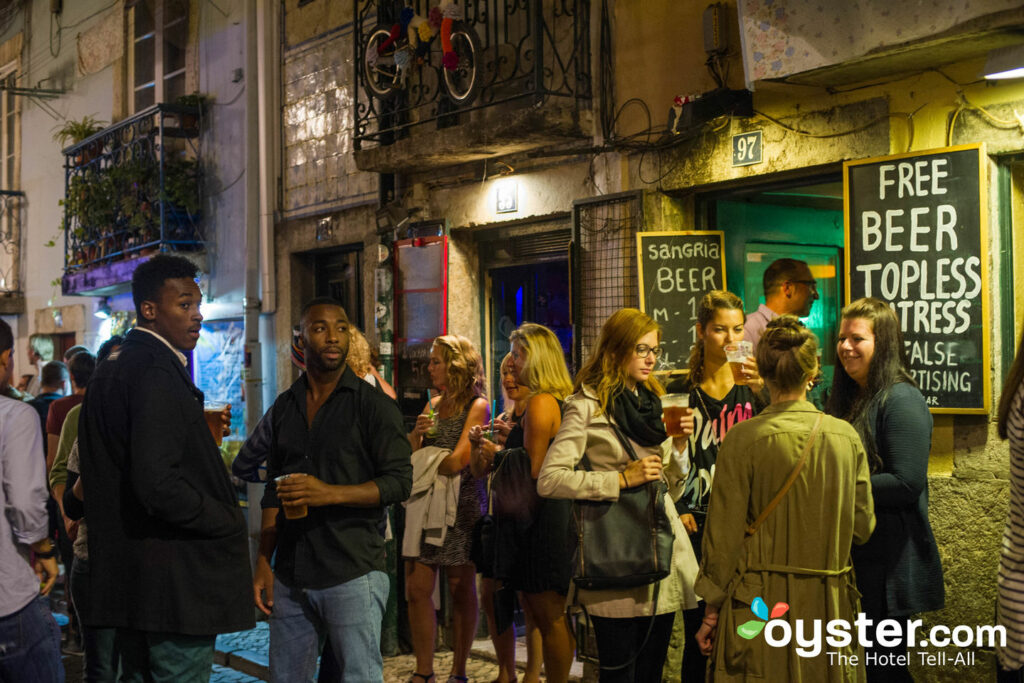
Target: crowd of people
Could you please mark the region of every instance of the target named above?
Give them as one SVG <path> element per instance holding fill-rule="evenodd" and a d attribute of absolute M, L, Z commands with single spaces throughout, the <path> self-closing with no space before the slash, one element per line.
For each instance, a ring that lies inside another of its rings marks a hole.
<path fill-rule="evenodd" d="M 4 382 L 0 404 L 0 578 L 0 680 L 63 681 L 59 633 L 46 600 L 64 560 L 90 681 L 204 681 L 210 677 L 215 634 L 252 628 L 256 606 L 269 620 L 272 681 L 382 681 L 381 626 L 391 590 L 384 542 L 398 535 L 414 666 L 409 683 L 462 682 L 482 606 L 498 660 L 498 682 L 567 681 L 576 650 L 589 646 L 585 623 L 592 629 L 602 682 L 661 681 L 674 627 L 683 626 L 682 680 L 910 680 L 905 643 L 884 647 L 870 630 L 867 653 L 855 639 L 833 650 L 842 656 L 797 657 L 754 636 L 761 623 L 790 611 L 805 620 L 900 619 L 944 606 L 943 572 L 928 516 L 927 468 L 932 417 L 908 369 L 899 322 L 887 303 L 867 297 L 842 309 L 833 382 L 822 411 L 806 398 L 819 376 L 819 341 L 801 322 L 818 296 L 808 264 L 783 258 L 764 272 L 765 304 L 746 317 L 742 300 L 728 291 L 711 291 L 700 301 L 687 374 L 668 383 L 668 392 L 687 396 L 688 408 L 667 415 L 658 373 L 662 330 L 646 313 L 626 307 L 610 315 L 573 380 L 554 331 L 525 322 L 510 335 L 511 352 L 501 361 L 502 412 L 488 399 L 483 358 L 470 340 L 454 333 L 437 337 L 430 347 L 428 400 L 408 430 L 391 388 L 376 371 L 369 346 L 336 300 L 317 297 L 302 307 L 291 356 L 302 372 L 255 426 L 231 468 L 237 478 L 266 482 L 256 566 L 251 568 L 246 524 L 216 442 L 230 423 L 226 409 L 211 425 L 184 356 L 199 340 L 201 296 L 193 263 L 163 254 L 138 267 L 131 283 L 138 325 L 92 354 L 79 346 L 60 364 L 43 340 L 32 339 L 29 359 L 37 371 L 22 391 Z M 1024 561 L 1024 339 L 998 410 L 1000 435 L 1011 438 L 1011 506 L 1000 573 L 999 618 L 1011 635 L 999 654 L 1002 677 L 1024 664 L 1024 578 L 1018 568 Z M 668 537 L 657 573 L 638 578 L 617 565 L 603 567 L 583 542 L 585 506 L 612 505 L 646 490 L 653 522 L 633 522 L 630 533 Z M 440 575 L 450 595 L 453 658 L 446 677 L 434 669 Z M 514 612 L 517 601 L 525 618 L 527 666 L 516 670 Z M 0 375 L 10 377 L 13 335 L 0 320 Z M 401 502 L 404 522 L 394 533 L 389 508 Z M 592 563 L 604 572 L 604 583 L 582 582 Z M 737 361 L 733 350 L 745 340 L 753 352 Z"/>

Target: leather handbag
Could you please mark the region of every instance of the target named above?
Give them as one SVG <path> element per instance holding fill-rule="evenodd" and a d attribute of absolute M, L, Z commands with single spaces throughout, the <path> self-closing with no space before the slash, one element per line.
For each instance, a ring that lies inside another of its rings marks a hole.
<path fill-rule="evenodd" d="M 575 500 L 573 506 L 573 517 L 576 546 L 573 557 L 573 581 L 580 589 L 597 590 L 629 588 L 657 583 L 670 574 L 674 536 L 665 506 L 667 485 L 661 480 L 622 490 L 617 501 L 597 501 Z M 631 459 L 638 459 L 631 445 L 615 424 L 611 426 Z M 585 455 L 582 461 L 585 470 L 590 468 Z"/>

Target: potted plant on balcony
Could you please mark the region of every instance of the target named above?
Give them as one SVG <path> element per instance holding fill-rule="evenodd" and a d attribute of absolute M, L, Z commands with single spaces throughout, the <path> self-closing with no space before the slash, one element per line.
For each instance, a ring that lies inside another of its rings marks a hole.
<path fill-rule="evenodd" d="M 99 246 L 102 242 L 102 235 L 111 230 L 115 223 L 117 208 L 117 196 L 116 189 L 108 174 L 99 172 L 94 169 L 89 169 L 81 173 L 72 175 L 69 181 L 66 197 L 59 203 L 65 207 L 66 216 L 62 226 L 65 230 L 73 225 L 72 236 L 82 252 L 81 257 L 87 262 L 94 260 L 99 256 Z"/>
<path fill-rule="evenodd" d="M 105 123 L 89 115 L 80 120 L 69 119 L 58 129 L 53 133 L 53 139 L 60 145 L 62 149 L 79 143 L 103 129 Z M 96 142 L 79 152 L 74 161 L 75 166 L 80 166 L 87 163 L 97 157 L 102 152 L 102 143 Z"/>
<path fill-rule="evenodd" d="M 195 159 L 184 157 L 173 157 L 165 160 L 163 193 L 160 198 L 164 202 L 166 226 L 165 233 L 171 239 L 179 241 L 192 241 L 200 239 L 196 230 L 200 211 L 200 185 L 201 167 Z"/>
<path fill-rule="evenodd" d="M 183 95 L 177 98 L 175 102 L 179 106 L 191 108 L 196 110 L 198 114 L 180 114 L 180 124 L 183 129 L 197 129 L 200 119 L 206 116 L 210 102 L 210 97 L 203 93 L 197 91 L 190 94 Z"/>

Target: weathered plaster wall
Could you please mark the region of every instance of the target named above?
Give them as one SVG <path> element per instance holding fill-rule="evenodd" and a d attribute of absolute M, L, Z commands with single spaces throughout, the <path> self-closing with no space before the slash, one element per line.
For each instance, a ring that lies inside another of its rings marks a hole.
<path fill-rule="evenodd" d="M 286 389 L 297 376 L 290 359 L 292 328 L 298 321 L 299 312 L 304 302 L 313 296 L 313 276 L 306 253 L 316 250 L 358 243 L 363 245 L 360 263 L 363 293 L 363 313 L 366 327 L 363 331 L 371 344 L 376 344 L 376 332 L 373 326 L 374 316 L 374 269 L 376 265 L 378 238 L 375 229 L 373 209 L 365 207 L 336 214 L 334 236 L 325 240 L 316 240 L 316 224 L 320 217 L 294 220 L 277 225 L 274 243 L 277 293 L 279 305 L 274 317 L 274 337 L 277 341 L 276 351 L 264 350 L 276 354 L 277 393 Z"/>

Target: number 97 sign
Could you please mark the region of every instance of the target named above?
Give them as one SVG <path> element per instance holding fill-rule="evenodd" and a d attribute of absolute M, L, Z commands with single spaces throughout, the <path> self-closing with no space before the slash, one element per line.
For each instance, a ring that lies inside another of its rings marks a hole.
<path fill-rule="evenodd" d="M 762 130 L 757 130 L 732 136 L 732 166 L 736 167 L 756 164 L 762 162 Z"/>

